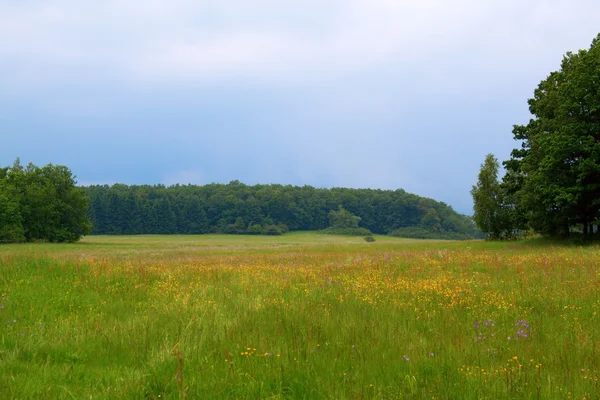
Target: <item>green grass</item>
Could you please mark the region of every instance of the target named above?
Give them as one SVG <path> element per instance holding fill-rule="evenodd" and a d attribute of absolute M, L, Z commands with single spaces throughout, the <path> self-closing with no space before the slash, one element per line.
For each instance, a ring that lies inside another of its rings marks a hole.
<path fill-rule="evenodd" d="M 74 245 L 29 244 L 0 246 L 0 398 L 162 398 L 326 398 L 331 399 L 402 398 L 495 399 L 502 398 L 598 398 L 600 370 L 600 249 L 596 246 L 578 247 L 531 241 L 509 243 L 424 241 L 377 236 L 374 244 L 359 238 L 292 232 L 282 236 L 91 236 Z"/>

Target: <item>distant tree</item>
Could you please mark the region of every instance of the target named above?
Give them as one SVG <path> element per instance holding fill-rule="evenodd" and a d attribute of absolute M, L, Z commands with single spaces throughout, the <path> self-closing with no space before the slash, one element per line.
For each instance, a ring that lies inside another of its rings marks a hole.
<path fill-rule="evenodd" d="M 440 232 L 442 229 L 440 216 L 439 218 L 437 211 L 433 208 L 429 208 L 427 212 L 421 221 L 421 226 L 426 229 L 432 232 Z"/>
<path fill-rule="evenodd" d="M 243 217 L 238 217 L 236 220 L 236 221 L 233 228 L 235 233 L 245 233 L 247 228 L 245 223 Z"/>
<path fill-rule="evenodd" d="M 499 239 L 503 237 L 508 227 L 507 220 L 507 216 L 504 210 L 502 200 L 502 190 L 498 179 L 499 163 L 496 157 L 492 154 L 488 154 L 479 172 L 477 184 L 472 188 L 471 192 L 474 202 L 474 213 L 473 218 L 479 229 L 483 232 L 488 234 L 490 239 Z"/>
<path fill-rule="evenodd" d="M 16 188 L 9 184 L 6 179 L 0 179 L 0 243 L 24 242 L 25 240 L 19 201 L 19 195 Z"/>
<path fill-rule="evenodd" d="M 252 234 L 258 235 L 262 233 L 263 229 L 263 227 L 259 224 L 253 224 L 249 226 L 247 233 Z"/>
<path fill-rule="evenodd" d="M 333 228 L 343 228 L 341 229 L 350 228 L 358 228 L 361 218 L 353 214 L 345 209 L 340 205 L 338 211 L 331 210 L 329 213 L 329 226 Z"/>

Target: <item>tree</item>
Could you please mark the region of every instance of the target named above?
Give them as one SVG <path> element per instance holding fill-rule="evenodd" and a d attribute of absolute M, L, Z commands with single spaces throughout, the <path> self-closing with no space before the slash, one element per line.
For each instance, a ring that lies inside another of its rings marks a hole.
<path fill-rule="evenodd" d="M 421 226 L 426 229 L 432 232 L 440 232 L 442 229 L 441 224 L 441 220 L 437 212 L 434 208 L 429 208 L 426 214 L 421 220 Z"/>
<path fill-rule="evenodd" d="M 4 179 L 0 179 L 0 243 L 8 243 L 21 242 L 25 241 L 24 231 L 22 224 L 22 216 L 20 211 L 18 194 L 16 189 L 12 186 Z"/>
<path fill-rule="evenodd" d="M 23 168 L 18 159 L 11 168 L 4 169 L 0 183 L 0 240 L 15 241 L 25 240 L 30 241 L 41 240 L 55 242 L 74 242 L 90 231 L 91 225 L 86 213 L 88 205 L 85 193 L 82 189 L 75 187 L 75 181 L 71 172 L 67 167 L 48 165 L 42 168 L 30 164 Z"/>
<path fill-rule="evenodd" d="M 477 184 L 473 186 L 471 193 L 474 203 L 474 213 L 473 218 L 478 228 L 483 232 L 488 234 L 490 239 L 499 239 L 503 237 L 506 231 L 507 226 L 506 221 L 506 214 L 503 209 L 501 187 L 498 179 L 499 163 L 496 157 L 492 154 L 488 154 L 479 172 Z"/>
<path fill-rule="evenodd" d="M 241 234 L 246 232 L 246 228 L 247 228 L 245 223 L 243 217 L 238 217 L 233 227 L 235 233 L 237 233 Z"/>
<path fill-rule="evenodd" d="M 346 229 L 347 228 L 358 228 L 361 218 L 353 214 L 345 209 L 340 205 L 338 211 L 331 210 L 329 213 L 329 217 L 330 227 Z"/>
<path fill-rule="evenodd" d="M 576 53 L 568 52 L 563 59 L 560 70 L 552 73 L 538 85 L 533 98 L 528 101 L 530 111 L 533 117 L 527 125 L 515 125 L 513 130 L 514 138 L 521 142 L 521 148 L 513 150 L 510 160 L 504 163 L 507 173 L 503 182 L 513 197 L 512 201 L 533 229 L 543 234 L 554 236 L 561 234 L 568 235 L 570 227 L 579 226 L 584 234 L 588 234 L 590 225 L 598 220 L 600 209 L 600 34 L 593 41 L 589 50 L 581 50 Z"/>

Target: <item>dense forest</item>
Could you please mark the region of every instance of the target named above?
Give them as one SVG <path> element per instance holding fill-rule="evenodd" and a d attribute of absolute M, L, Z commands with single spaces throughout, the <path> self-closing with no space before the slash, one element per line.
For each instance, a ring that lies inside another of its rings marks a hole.
<path fill-rule="evenodd" d="M 406 237 L 429 238 L 466 239 L 477 237 L 479 233 L 470 217 L 458 214 L 446 204 L 398 190 L 347 189 L 343 188 L 323 189 L 306 186 L 258 185 L 250 186 L 234 181 L 227 184 L 190 185 L 184 186 L 178 185 L 167 187 L 160 185 L 129 186 L 121 184 L 84 187 L 89 200 L 88 215 L 93 224 L 92 234 L 191 234 L 214 233 L 280 234 L 290 230 L 320 230 L 329 227 L 330 212 L 341 207 L 360 218 L 360 226 L 378 234 L 389 234 Z"/>

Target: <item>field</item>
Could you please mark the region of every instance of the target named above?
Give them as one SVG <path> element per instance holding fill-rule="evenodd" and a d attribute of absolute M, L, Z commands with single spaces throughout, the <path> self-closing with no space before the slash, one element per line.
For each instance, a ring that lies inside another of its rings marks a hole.
<path fill-rule="evenodd" d="M 457 399 L 549 398 L 566 399 L 600 399 L 600 247 L 554 246 L 536 241 L 509 243 L 422 241 L 380 237 L 372 244 L 353 238 L 297 233 L 278 237 L 204 236 L 87 237 L 81 243 L 65 245 L 35 244 L 0 246 L 0 399 L 160 398 L 217 399 L 231 398 L 378 399 L 416 398 Z"/>

